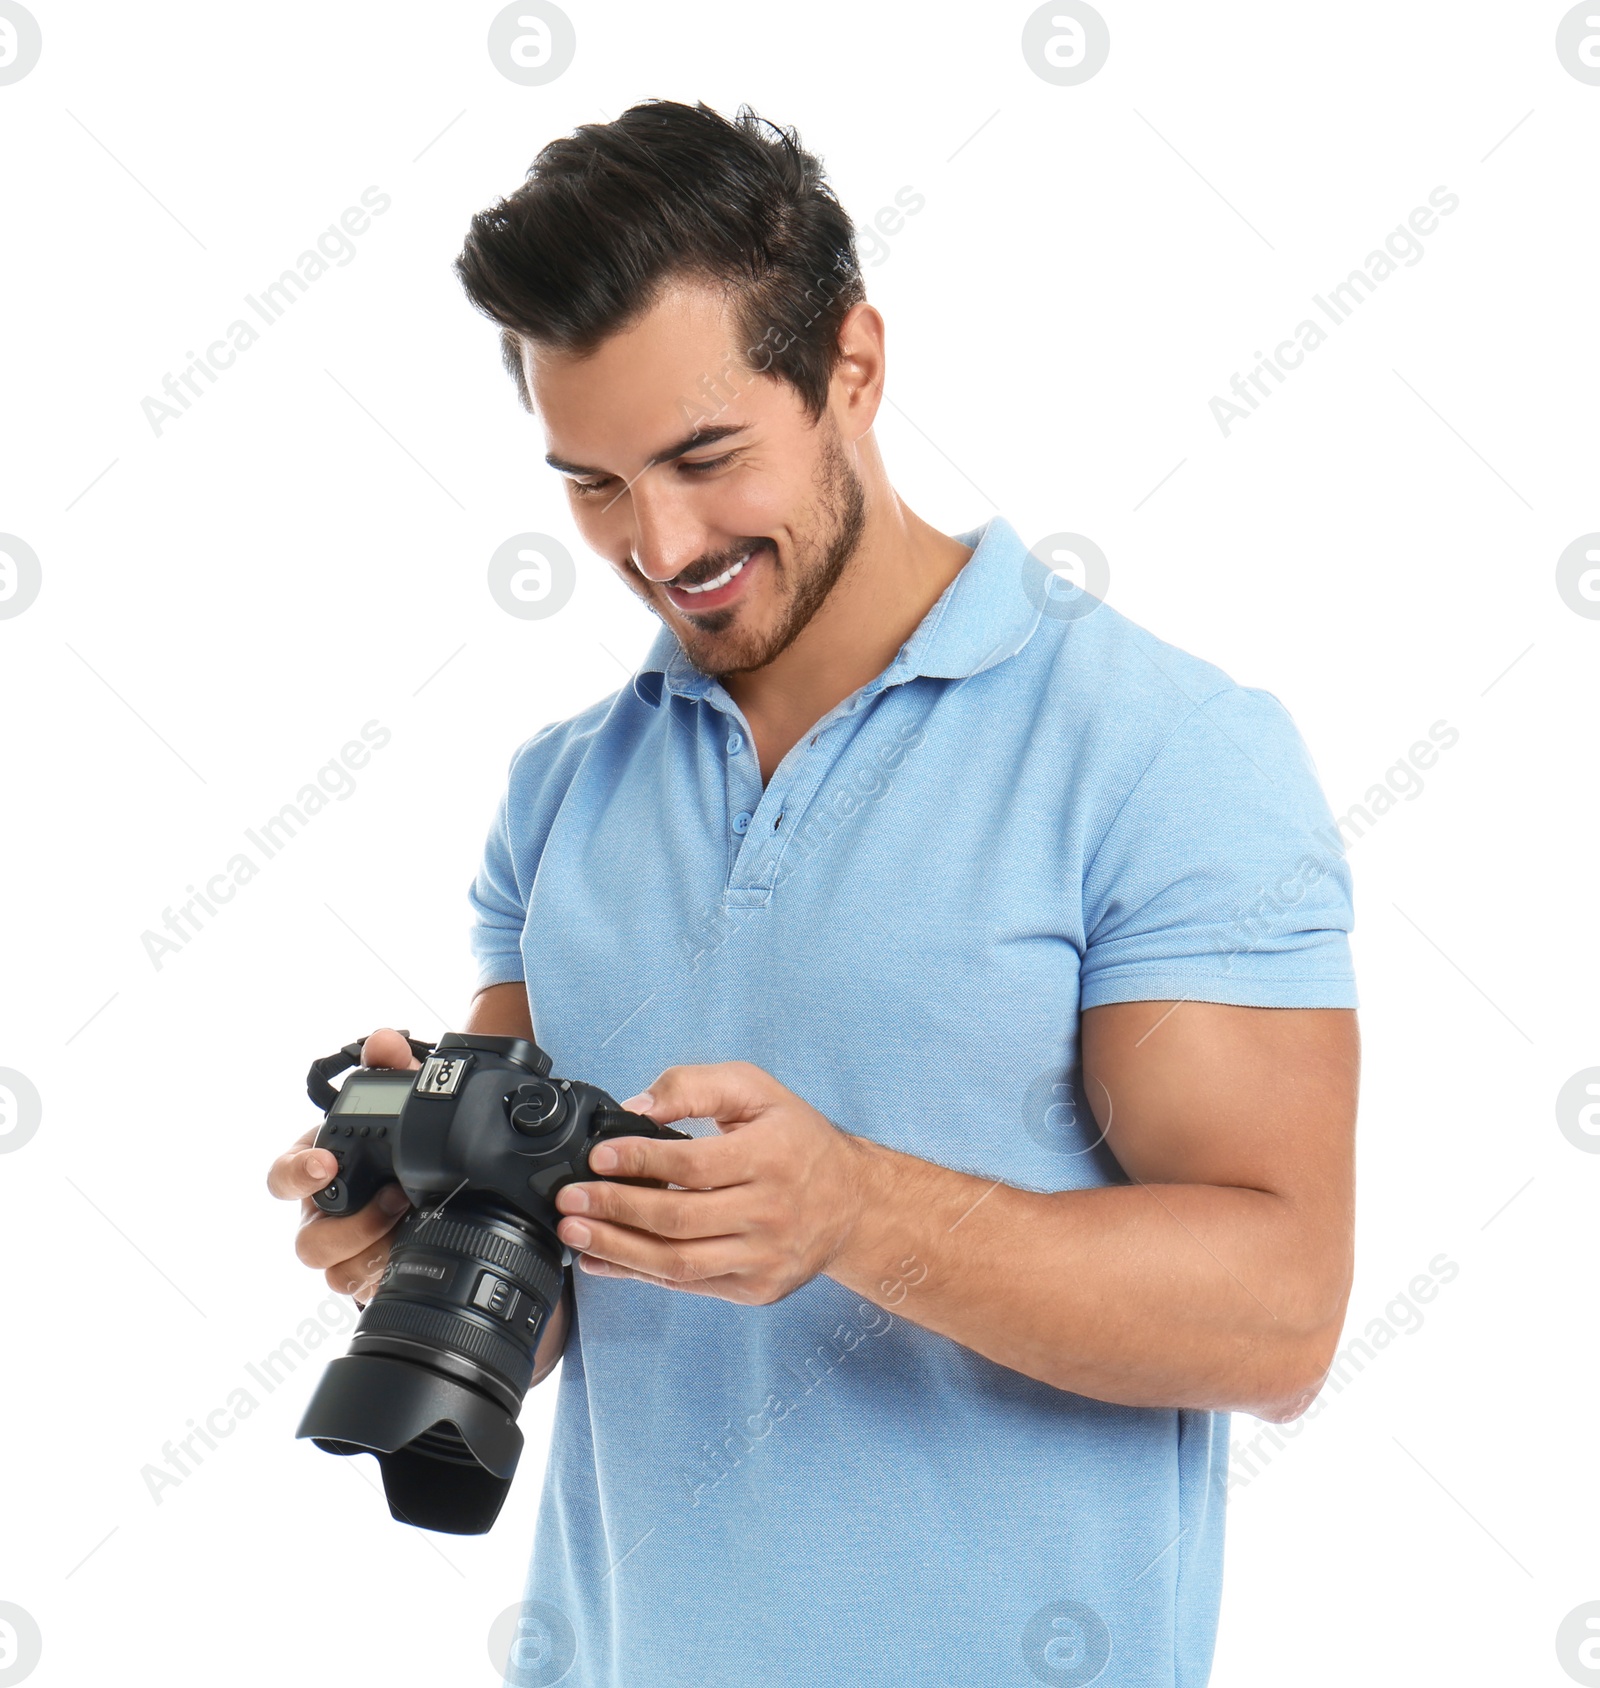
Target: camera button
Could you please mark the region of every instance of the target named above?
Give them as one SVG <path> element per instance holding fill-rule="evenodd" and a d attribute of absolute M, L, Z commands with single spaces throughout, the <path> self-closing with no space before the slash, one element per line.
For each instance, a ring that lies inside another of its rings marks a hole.
<path fill-rule="evenodd" d="M 516 1310 L 518 1295 L 516 1286 L 486 1270 L 481 1276 L 472 1298 L 473 1305 L 509 1322 Z"/>
<path fill-rule="evenodd" d="M 510 1123 L 520 1133 L 531 1136 L 542 1136 L 556 1131 L 564 1122 L 567 1109 L 567 1101 L 561 1090 L 547 1080 L 541 1079 L 521 1084 L 507 1100 Z"/>

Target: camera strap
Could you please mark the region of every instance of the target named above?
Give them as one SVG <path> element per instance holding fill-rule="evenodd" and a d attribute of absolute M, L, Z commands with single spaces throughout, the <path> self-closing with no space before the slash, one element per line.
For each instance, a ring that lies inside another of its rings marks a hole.
<path fill-rule="evenodd" d="M 307 1074 L 307 1093 L 311 1101 L 325 1113 L 332 1107 L 338 1093 L 330 1080 L 347 1069 L 360 1064 L 366 1037 L 359 1037 L 330 1055 L 313 1062 Z M 410 1037 L 408 1030 L 401 1027 L 398 1031 L 406 1040 L 413 1056 L 420 1061 L 432 1054 L 432 1043 Z"/>

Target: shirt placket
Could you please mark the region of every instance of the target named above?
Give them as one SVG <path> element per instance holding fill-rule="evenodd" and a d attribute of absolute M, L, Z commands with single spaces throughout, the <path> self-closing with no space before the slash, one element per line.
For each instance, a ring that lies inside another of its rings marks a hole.
<path fill-rule="evenodd" d="M 770 901 L 777 868 L 787 842 L 839 754 L 836 736 L 829 731 L 865 706 L 877 689 L 859 691 L 835 706 L 788 751 L 763 790 L 754 742 L 741 710 L 719 684 L 705 698 L 731 720 L 723 745 L 726 756 L 726 821 L 732 841 L 731 865 L 723 896 L 725 907 L 763 907 Z"/>

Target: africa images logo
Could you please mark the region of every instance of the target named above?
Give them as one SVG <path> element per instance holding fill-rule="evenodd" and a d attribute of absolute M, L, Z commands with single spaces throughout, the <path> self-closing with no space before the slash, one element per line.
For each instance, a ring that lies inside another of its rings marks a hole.
<path fill-rule="evenodd" d="M 37 64 L 41 54 L 42 42 L 40 27 L 31 12 L 13 0 L 0 0 L 0 86 L 21 82 Z"/>

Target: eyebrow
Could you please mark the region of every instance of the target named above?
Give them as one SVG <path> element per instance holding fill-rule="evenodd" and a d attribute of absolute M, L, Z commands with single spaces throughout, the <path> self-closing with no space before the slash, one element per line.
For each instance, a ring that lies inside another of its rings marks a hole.
<path fill-rule="evenodd" d="M 698 448 L 715 443 L 730 436 L 747 432 L 752 424 L 722 424 L 700 427 L 678 442 L 654 455 L 645 466 L 673 461 Z M 571 475 L 608 475 L 611 471 L 578 464 L 552 453 L 546 455 L 545 460 L 548 465 L 561 472 Z"/>

